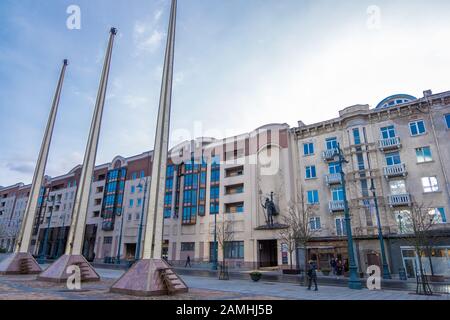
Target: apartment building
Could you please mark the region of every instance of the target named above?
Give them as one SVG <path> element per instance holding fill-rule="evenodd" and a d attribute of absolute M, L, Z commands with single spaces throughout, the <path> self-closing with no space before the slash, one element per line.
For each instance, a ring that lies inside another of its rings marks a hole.
<path fill-rule="evenodd" d="M 234 268 L 289 267 L 289 255 L 280 235 L 286 227 L 283 223 L 291 203 L 301 195 L 313 212 L 309 222 L 313 237 L 308 245 L 308 259 L 316 260 L 320 268 L 328 267 L 331 257 L 346 261 L 348 257 L 341 170 L 345 173 L 346 192 L 349 202 L 357 265 L 362 273 L 368 265 L 381 264 L 378 223 L 383 231 L 388 262 L 392 273 L 396 275 L 401 267 L 412 277 L 417 258 L 411 247 L 407 217 L 412 205 L 419 204 L 429 207 L 430 217 L 437 220 L 436 229 L 438 233 L 432 252 L 431 264 L 425 261 L 426 270 L 432 266 L 436 274 L 450 275 L 450 231 L 448 220 L 450 210 L 449 175 L 450 92 L 435 94 L 426 91 L 421 99 L 406 95 L 397 95 L 386 98 L 375 108 L 365 105 L 355 105 L 340 111 L 338 118 L 309 125 L 299 122 L 298 127 L 291 128 L 286 124 L 270 124 L 241 135 L 220 139 L 202 137 L 181 143 L 170 150 L 165 184 L 163 247 L 163 256 L 174 264 L 183 264 L 188 256 L 198 264 L 207 264 L 225 258 L 229 266 Z M 144 206 L 148 203 L 152 162 L 152 151 L 128 158 L 117 156 L 111 162 L 95 167 L 91 190 L 83 254 L 90 260 L 109 263 L 134 259 L 139 246 L 142 251 L 146 219 Z M 58 258 L 65 248 L 81 166 L 77 166 L 66 175 L 53 178 L 47 177 L 41 193 L 32 241 L 32 253 L 37 256 L 46 248 L 45 255 L 50 258 Z M 0 189 L 0 247 L 12 251 L 24 211 L 30 186 L 16 185 Z M 272 199 L 279 215 L 275 216 L 273 225 L 268 225 L 267 212 L 264 207 L 266 199 Z M 348 162 L 341 165 L 336 158 L 338 145 Z M 377 218 L 374 192 L 378 203 L 380 222 Z"/>
<path fill-rule="evenodd" d="M 428 206 L 432 217 L 438 221 L 436 228 L 442 229 L 442 235 L 437 241 L 432 260 L 435 273 L 450 275 L 449 263 L 450 243 L 447 220 L 449 213 L 449 160 L 450 92 L 434 95 L 425 91 L 424 98 L 418 99 L 408 95 L 395 95 L 384 100 L 373 110 L 367 105 L 355 105 L 340 111 L 338 118 L 307 126 L 300 121 L 298 127 L 291 129 L 297 143 L 296 153 L 297 163 L 296 173 L 309 204 L 316 209 L 320 217 L 310 224 L 317 231 L 309 247 L 309 257 L 318 261 L 319 266 L 329 266 L 330 259 L 334 257 L 344 261 L 348 259 L 341 171 L 336 156 L 339 145 L 348 161 L 344 166 L 347 196 L 349 202 L 358 268 L 363 272 L 371 265 L 380 265 L 380 243 L 378 239 L 378 225 L 373 191 L 378 199 L 380 223 L 386 241 L 387 257 L 392 273 L 398 273 L 399 268 L 405 268 L 409 276 L 414 276 L 415 253 L 407 239 L 409 211 L 412 205 Z M 424 267 L 430 271 L 430 263 Z"/>

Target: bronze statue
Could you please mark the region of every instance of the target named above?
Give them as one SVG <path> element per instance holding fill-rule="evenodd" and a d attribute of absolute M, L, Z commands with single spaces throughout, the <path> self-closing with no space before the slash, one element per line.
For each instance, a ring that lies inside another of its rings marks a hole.
<path fill-rule="evenodd" d="M 266 198 L 265 203 L 261 205 L 266 210 L 267 216 L 267 223 L 269 227 L 273 227 L 274 225 L 273 217 L 277 215 L 278 214 L 273 200 L 273 192 L 271 192 L 270 200 L 269 198 Z"/>

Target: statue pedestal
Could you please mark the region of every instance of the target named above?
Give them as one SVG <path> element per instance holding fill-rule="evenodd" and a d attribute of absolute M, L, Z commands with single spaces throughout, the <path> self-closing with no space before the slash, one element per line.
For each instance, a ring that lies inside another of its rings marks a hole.
<path fill-rule="evenodd" d="M 32 255 L 28 253 L 22 253 L 13 253 L 0 263 L 0 275 L 15 275 L 38 274 L 42 272 L 42 269 Z"/>
<path fill-rule="evenodd" d="M 95 270 L 85 258 L 84 256 L 80 255 L 63 255 L 38 276 L 36 280 L 50 282 L 61 283 L 66 282 L 69 277 L 73 275 L 73 273 L 67 273 L 67 268 L 71 266 L 77 266 L 80 268 L 81 282 L 99 281 L 100 277 Z"/>
<path fill-rule="evenodd" d="M 138 261 L 120 278 L 114 283 L 110 290 L 110 292 L 138 296 L 157 296 L 180 293 L 184 293 L 188 292 L 188 287 L 183 281 L 170 267 L 167 262 L 161 259 L 144 259 Z"/>

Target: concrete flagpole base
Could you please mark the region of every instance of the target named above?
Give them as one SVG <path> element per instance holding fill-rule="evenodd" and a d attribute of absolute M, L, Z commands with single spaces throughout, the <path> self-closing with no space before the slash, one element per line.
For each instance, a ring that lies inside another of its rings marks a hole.
<path fill-rule="evenodd" d="M 23 275 L 38 274 L 42 272 L 42 269 L 32 255 L 28 253 L 22 253 L 13 253 L 0 263 L 0 275 Z"/>
<path fill-rule="evenodd" d="M 188 292 L 188 287 L 184 282 L 171 268 L 166 261 L 159 259 L 143 259 L 135 263 L 125 274 L 114 283 L 110 290 L 111 292 L 129 295 L 145 297 L 152 296 L 159 296 L 171 294 L 186 293 Z"/>
<path fill-rule="evenodd" d="M 73 269 L 68 271 L 72 271 L 67 274 L 68 268 L 72 266 L 78 266 L 80 269 L 81 282 L 99 281 L 100 277 L 98 274 L 88 261 L 81 255 L 68 255 L 66 254 L 62 256 L 52 264 L 43 272 L 37 277 L 37 280 L 42 281 L 58 283 L 63 283 L 67 281 L 69 277 L 73 275 Z"/>

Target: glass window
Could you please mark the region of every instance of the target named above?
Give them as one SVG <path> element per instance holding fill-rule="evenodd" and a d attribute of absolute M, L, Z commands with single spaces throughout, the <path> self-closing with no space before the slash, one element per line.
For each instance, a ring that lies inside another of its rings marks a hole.
<path fill-rule="evenodd" d="M 446 124 L 448 129 L 450 129 L 450 114 L 446 114 L 445 117 Z"/>
<path fill-rule="evenodd" d="M 429 162 L 433 160 L 432 157 L 431 148 L 429 147 L 424 147 L 420 148 L 417 148 L 416 150 L 417 162 L 420 163 Z"/>
<path fill-rule="evenodd" d="M 306 179 L 312 179 L 317 177 L 316 172 L 316 167 L 314 166 L 307 166 L 306 169 Z"/>
<path fill-rule="evenodd" d="M 131 194 L 134 194 L 135 192 L 135 186 L 131 186 Z"/>
<path fill-rule="evenodd" d="M 423 177 L 422 179 L 422 183 L 424 191 L 424 192 L 428 193 L 431 192 L 435 192 L 439 191 L 438 181 L 436 177 Z"/>
<path fill-rule="evenodd" d="M 382 139 L 387 139 L 394 138 L 396 137 L 396 133 L 395 128 L 394 126 L 388 126 L 380 129 L 381 133 Z"/>
<path fill-rule="evenodd" d="M 335 222 L 336 224 L 336 232 L 338 236 L 346 236 L 347 234 L 345 219 L 346 218 L 340 217 L 342 218 L 336 218 Z"/>
<path fill-rule="evenodd" d="M 360 145 L 361 143 L 361 141 L 360 132 L 358 128 L 354 128 L 356 129 L 353 129 L 353 133 L 354 141 L 355 145 Z"/>
<path fill-rule="evenodd" d="M 406 184 L 404 180 L 394 180 L 396 181 L 391 181 L 389 182 L 391 194 L 394 195 L 399 195 L 406 194 L 407 192 L 406 188 Z"/>
<path fill-rule="evenodd" d="M 171 216 L 171 208 L 165 208 L 164 211 L 164 218 L 170 218 Z"/>
<path fill-rule="evenodd" d="M 343 201 L 344 199 L 344 191 L 342 187 L 338 187 L 340 188 L 336 188 L 332 189 L 332 197 L 333 201 Z"/>
<path fill-rule="evenodd" d="M 329 174 L 337 174 L 341 172 L 341 166 L 339 162 L 334 162 L 329 164 Z"/>
<path fill-rule="evenodd" d="M 181 251 L 195 251 L 195 243 L 193 242 L 182 242 L 181 245 Z"/>
<path fill-rule="evenodd" d="M 129 206 L 131 209 L 134 205 L 134 201 L 135 200 L 131 199 L 129 201 Z"/>
<path fill-rule="evenodd" d="M 429 211 L 430 216 L 432 217 L 436 224 L 437 223 L 446 223 L 447 221 L 444 208 L 431 208 Z"/>
<path fill-rule="evenodd" d="M 326 139 L 326 146 L 327 150 L 331 150 L 339 148 L 338 147 L 337 138 L 333 137 L 333 138 Z"/>
<path fill-rule="evenodd" d="M 304 145 L 303 143 L 304 153 L 305 156 L 312 155 L 314 154 L 314 144 L 312 143 L 305 143 Z"/>
<path fill-rule="evenodd" d="M 417 120 L 419 121 L 412 122 L 409 124 L 410 130 L 411 135 L 414 136 L 420 135 L 426 133 L 426 131 L 425 124 L 423 120 Z"/>
<path fill-rule="evenodd" d="M 398 152 L 394 152 L 396 153 L 392 153 L 386 154 L 385 159 L 386 157 L 386 162 L 387 166 L 391 166 L 401 164 L 401 160 L 400 155 Z"/>
<path fill-rule="evenodd" d="M 132 175 L 132 180 L 136 180 L 137 178 L 137 174 L 135 171 Z"/>
<path fill-rule="evenodd" d="M 321 224 L 320 217 L 312 217 L 314 218 L 310 218 L 310 229 L 314 231 L 320 230 L 321 228 Z"/>
<path fill-rule="evenodd" d="M 411 212 L 407 210 L 403 210 L 403 211 L 394 212 L 397 223 L 399 233 L 402 234 L 412 233 L 413 231 L 413 227 L 411 217 Z"/>
<path fill-rule="evenodd" d="M 244 259 L 244 242 L 242 241 L 232 241 L 230 242 L 225 242 L 224 248 L 225 254 L 225 258 L 230 259 Z"/>
<path fill-rule="evenodd" d="M 307 191 L 307 196 L 308 204 L 318 204 L 319 202 L 319 194 L 318 190 L 309 190 L 311 191 Z"/>
<path fill-rule="evenodd" d="M 142 204 L 142 199 L 140 198 L 138 199 L 137 200 L 137 207 L 140 207 Z"/>

